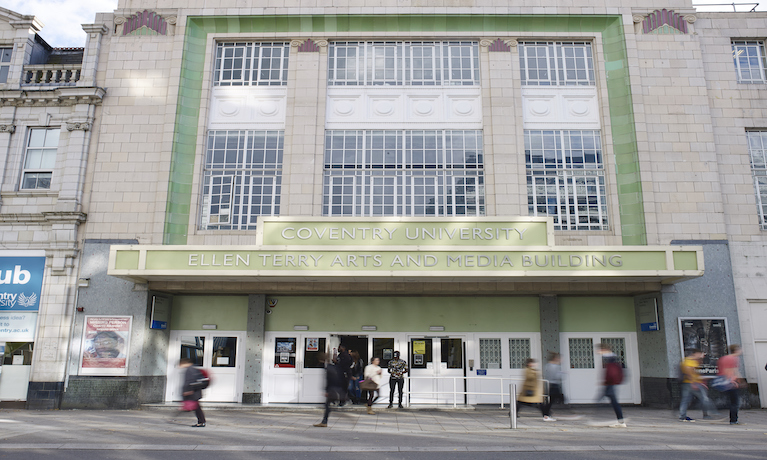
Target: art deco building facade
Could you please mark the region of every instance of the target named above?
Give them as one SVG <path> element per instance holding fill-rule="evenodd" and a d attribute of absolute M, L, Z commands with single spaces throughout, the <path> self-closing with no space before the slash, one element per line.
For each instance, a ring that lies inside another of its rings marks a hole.
<path fill-rule="evenodd" d="M 629 371 L 618 395 L 625 404 L 670 405 L 676 396 L 676 368 L 684 348 L 704 348 L 710 373 L 728 344 L 743 343 L 748 405 L 767 405 L 759 385 L 766 385 L 767 337 L 757 325 L 767 321 L 767 291 L 758 280 L 766 268 L 764 200 L 767 195 L 767 85 L 763 13 L 698 13 L 688 1 L 545 3 L 401 1 L 333 3 L 265 1 L 242 8 L 237 2 L 154 2 L 120 2 L 116 11 L 96 15 L 82 65 L 97 99 L 78 105 L 92 123 L 76 160 L 57 150 L 49 188 L 78 170 L 78 220 L 67 243 L 72 255 L 67 279 L 58 280 L 55 254 L 43 244 L 19 243 L 18 249 L 45 249 L 46 274 L 33 344 L 27 406 L 72 408 L 127 407 L 179 399 L 177 359 L 187 355 L 217 376 L 206 397 L 210 401 L 314 403 L 322 400 L 320 353 L 345 344 L 366 359 L 401 352 L 411 366 L 410 404 L 497 404 L 528 358 L 543 360 L 559 351 L 568 370 L 565 391 L 573 403 L 592 403 L 602 366 L 593 346 L 608 342 Z M 39 117 L 8 131 L 1 213 L 6 226 L 33 226 L 17 216 L 12 199 L 25 199 L 24 212 L 45 212 L 25 190 L 32 134 L 51 125 Z M 22 102 L 2 105 L 3 114 L 21 113 Z M 47 294 L 58 282 L 70 297 Z M 45 193 L 53 209 L 64 200 Z M 38 241 L 58 241 L 37 233 Z"/>

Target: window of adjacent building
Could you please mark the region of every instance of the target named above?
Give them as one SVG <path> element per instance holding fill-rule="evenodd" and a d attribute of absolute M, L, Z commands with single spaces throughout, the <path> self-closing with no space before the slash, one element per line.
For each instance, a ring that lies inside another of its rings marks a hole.
<path fill-rule="evenodd" d="M 53 170 L 55 166 L 57 149 L 59 141 L 60 128 L 34 128 L 29 130 L 29 134 L 25 150 L 24 165 L 22 173 L 21 189 L 50 189 Z"/>
<path fill-rule="evenodd" d="M 224 42 L 217 44 L 215 64 L 214 85 L 219 86 L 279 86 L 287 84 L 287 79 L 289 52 L 290 47 L 289 43 L 258 43 Z"/>
<path fill-rule="evenodd" d="M 767 131 L 753 131 L 747 133 L 748 145 L 749 149 L 752 172 L 754 178 L 760 226 L 763 230 L 767 230 Z"/>
<path fill-rule="evenodd" d="M 760 40 L 754 40 L 750 41 L 732 41 L 732 48 L 734 63 L 737 75 L 737 81 L 740 83 L 763 83 L 767 82 L 767 64 L 765 58 L 765 48 L 764 41 Z"/>
<path fill-rule="evenodd" d="M 483 168 L 482 132 L 478 130 L 388 130 L 384 131 L 362 130 L 332 130 L 325 133 L 325 172 L 323 198 L 323 216 L 481 216 L 485 215 Z"/>
<path fill-rule="evenodd" d="M 539 42 L 521 42 L 518 47 L 520 56 L 521 80 L 523 85 L 536 86 L 569 86 L 573 85 L 586 86 L 595 85 L 594 66 L 591 43 L 585 42 Z"/>
<path fill-rule="evenodd" d="M 528 211 L 530 216 L 550 216 L 554 218 L 555 230 L 608 230 L 608 222 L 605 179 L 600 136 L 600 131 L 584 130 L 525 130 L 525 147 L 528 200 Z"/>
<path fill-rule="evenodd" d="M 202 208 L 202 229 L 255 230 L 257 216 L 274 216 L 279 214 L 283 149 L 283 131 L 259 131 L 226 130 L 209 132 L 204 170 Z"/>
<path fill-rule="evenodd" d="M 0 83 L 6 83 L 10 69 L 10 65 L 12 53 L 12 48 L 0 48 Z"/>
<path fill-rule="evenodd" d="M 448 85 L 479 85 L 479 55 L 477 42 L 333 42 L 329 48 L 328 85 L 366 86 L 385 85 L 433 86 Z"/>

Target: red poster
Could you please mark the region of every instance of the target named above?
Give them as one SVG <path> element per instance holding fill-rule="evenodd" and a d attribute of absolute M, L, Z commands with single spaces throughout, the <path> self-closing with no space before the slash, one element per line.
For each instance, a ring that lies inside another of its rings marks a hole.
<path fill-rule="evenodd" d="M 83 338 L 83 346 L 81 368 L 83 374 L 125 375 L 127 371 L 127 359 L 132 317 L 128 316 L 86 316 Z"/>

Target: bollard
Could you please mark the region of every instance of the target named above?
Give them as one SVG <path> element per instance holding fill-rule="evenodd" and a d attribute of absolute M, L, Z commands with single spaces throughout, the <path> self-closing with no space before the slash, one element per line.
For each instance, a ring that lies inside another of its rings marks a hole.
<path fill-rule="evenodd" d="M 510 409 L 510 425 L 511 429 L 517 429 L 517 416 L 516 393 L 516 384 L 512 383 L 509 385 L 510 405 L 509 403 Z"/>

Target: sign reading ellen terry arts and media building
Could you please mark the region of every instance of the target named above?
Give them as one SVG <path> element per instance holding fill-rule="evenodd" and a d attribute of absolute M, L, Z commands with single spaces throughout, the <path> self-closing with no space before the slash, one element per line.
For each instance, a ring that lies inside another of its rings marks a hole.
<path fill-rule="evenodd" d="M 702 259 L 699 249 L 678 247 L 553 247 L 553 226 L 550 220 L 539 218 L 522 218 L 515 220 L 489 219 L 455 219 L 447 221 L 428 219 L 319 219 L 265 218 L 260 221 L 255 246 L 113 246 L 109 271 L 110 275 L 135 277 L 170 276 L 256 276 L 260 277 L 281 276 L 353 276 L 357 277 L 398 276 L 438 277 L 443 276 L 479 277 L 492 276 L 571 276 L 575 275 L 679 277 L 702 275 Z"/>

